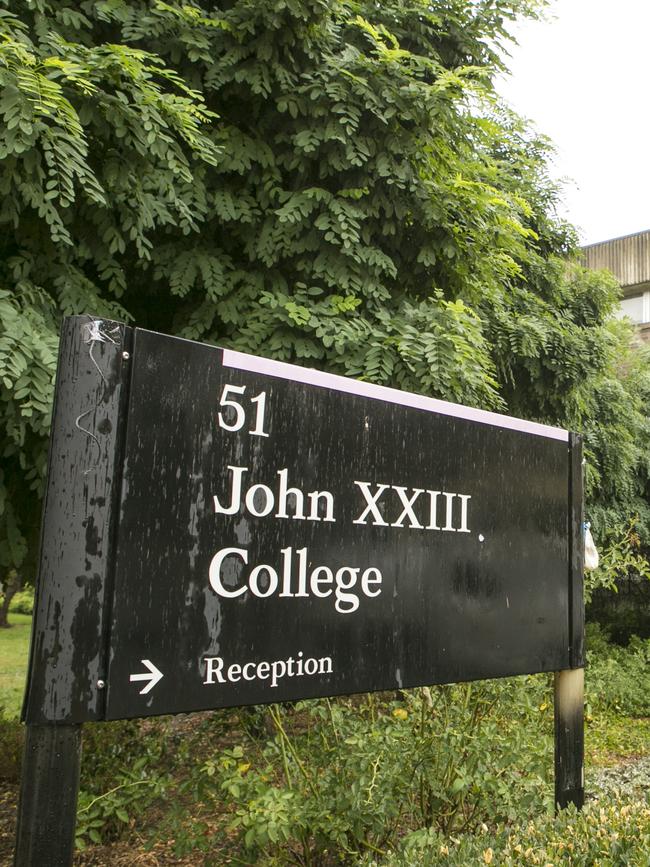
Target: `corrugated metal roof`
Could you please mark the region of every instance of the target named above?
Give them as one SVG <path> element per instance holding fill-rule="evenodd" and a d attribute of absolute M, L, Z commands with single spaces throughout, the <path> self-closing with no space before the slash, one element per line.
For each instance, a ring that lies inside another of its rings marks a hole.
<path fill-rule="evenodd" d="M 594 269 L 607 269 L 613 273 L 623 288 L 630 287 L 650 282 L 650 230 L 595 244 L 582 248 L 582 259 L 585 266 Z"/>

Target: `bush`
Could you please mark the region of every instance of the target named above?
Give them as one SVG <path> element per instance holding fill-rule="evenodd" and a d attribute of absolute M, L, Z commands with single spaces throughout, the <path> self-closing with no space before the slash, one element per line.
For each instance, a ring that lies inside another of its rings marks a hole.
<path fill-rule="evenodd" d="M 79 794 L 77 810 L 77 821 L 75 839 L 77 848 L 83 850 L 90 843 L 98 844 L 118 838 L 121 834 L 143 810 L 164 793 L 166 780 L 147 770 L 147 758 L 143 757 L 136 762 L 131 769 L 119 771 L 112 787 L 97 796 L 81 789 Z"/>
<path fill-rule="evenodd" d="M 81 789 L 97 794 L 115 785 L 116 775 L 121 768 L 132 766 L 144 753 L 148 755 L 155 739 L 142 737 L 138 720 L 119 720 L 108 722 L 89 723 L 83 726 L 83 747 L 80 780 Z"/>
<path fill-rule="evenodd" d="M 592 706 L 610 709 L 632 716 L 650 716 L 650 639 L 643 640 L 633 635 L 627 647 L 604 643 L 604 631 L 592 627 L 588 633 L 588 645 L 586 679 L 589 701 Z"/>
<path fill-rule="evenodd" d="M 616 593 L 606 589 L 596 590 L 587 609 L 589 619 L 598 623 L 606 629 L 614 642 L 625 645 L 633 634 L 643 638 L 650 638 L 650 581 L 632 572 L 624 578 L 616 581 Z"/>
<path fill-rule="evenodd" d="M 19 613 L 27 615 L 33 615 L 34 597 L 34 588 L 29 588 L 20 591 L 14 595 L 9 606 L 9 612 Z"/>
<path fill-rule="evenodd" d="M 83 731 L 83 748 L 77 816 L 76 847 L 83 850 L 90 843 L 100 843 L 116 839 L 131 826 L 133 818 L 144 810 L 163 793 L 168 781 L 167 776 L 159 766 L 165 750 L 164 721 L 155 720 L 144 723 L 137 719 L 85 724 Z"/>
<path fill-rule="evenodd" d="M 24 728 L 18 720 L 5 716 L 4 708 L 0 707 L 0 779 L 14 783 L 19 781 L 21 768 L 24 739 Z"/>
<path fill-rule="evenodd" d="M 591 803 L 580 813 L 572 807 L 559 813 L 557 817 L 541 816 L 526 824 L 514 828 L 502 826 L 491 832 L 485 826 L 479 835 L 464 835 L 448 838 L 431 829 L 419 830 L 408 836 L 397 853 L 379 862 L 368 858 L 364 863 L 370 867 L 378 864 L 405 867 L 444 865 L 448 867 L 465 867 L 492 864 L 496 867 L 513 867 L 517 865 L 562 865 L 568 867 L 624 867 L 647 867 L 650 848 L 650 803 L 646 800 L 627 801 L 615 798 L 605 804 Z"/>
<path fill-rule="evenodd" d="M 262 744 L 243 744 L 209 757 L 202 769 L 202 798 L 222 803 L 225 791 L 235 814 L 224 835 L 236 830 L 247 860 L 266 859 L 264 863 L 317 863 L 335 853 L 350 860 L 369 852 L 384 854 L 408 828 L 432 827 L 447 835 L 478 829 L 484 821 L 513 821 L 524 813 L 552 810 L 552 708 L 545 676 L 416 689 L 386 696 L 371 695 L 349 699 L 301 702 L 291 712 L 278 705 L 266 709 L 276 736 Z"/>
<path fill-rule="evenodd" d="M 611 634 L 607 627 L 599 623 L 587 623 L 585 631 L 585 649 L 589 662 L 599 659 L 604 659 L 609 657 L 612 646 Z"/>

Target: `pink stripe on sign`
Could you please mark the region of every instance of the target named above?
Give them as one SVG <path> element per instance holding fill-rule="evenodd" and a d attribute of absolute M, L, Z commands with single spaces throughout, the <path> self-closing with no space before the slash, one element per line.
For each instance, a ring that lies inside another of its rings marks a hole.
<path fill-rule="evenodd" d="M 561 441 L 568 442 L 570 434 L 565 430 L 492 412 L 476 409 L 445 401 L 299 366 L 251 355 L 223 348 L 223 366 L 229 367 L 316 386 L 437 413 L 479 423 L 523 432 Z"/>

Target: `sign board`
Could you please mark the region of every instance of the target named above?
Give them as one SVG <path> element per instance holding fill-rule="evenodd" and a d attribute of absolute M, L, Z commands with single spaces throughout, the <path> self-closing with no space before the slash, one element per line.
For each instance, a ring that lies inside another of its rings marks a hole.
<path fill-rule="evenodd" d="M 566 431 L 303 368 L 111 323 L 75 317 L 66 320 L 62 341 L 26 717 L 30 723 L 114 719 L 565 669 L 581 665 L 580 447 Z"/>

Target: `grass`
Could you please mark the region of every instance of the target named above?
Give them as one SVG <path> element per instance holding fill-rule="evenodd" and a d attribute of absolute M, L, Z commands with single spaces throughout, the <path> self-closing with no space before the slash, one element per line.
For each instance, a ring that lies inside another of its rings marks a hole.
<path fill-rule="evenodd" d="M 606 767 L 615 765 L 623 761 L 650 756 L 650 718 L 636 718 L 609 711 L 603 711 L 592 718 L 588 715 L 585 733 L 585 762 L 586 766 Z"/>
<path fill-rule="evenodd" d="M 18 718 L 21 710 L 27 669 L 32 617 L 28 615 L 10 612 L 9 619 L 11 626 L 0 630 L 0 705 L 7 718 Z"/>

